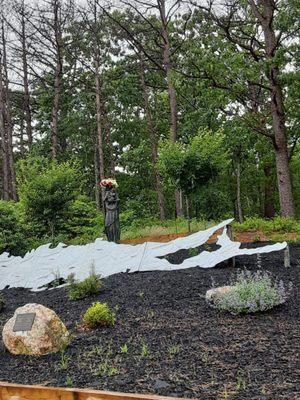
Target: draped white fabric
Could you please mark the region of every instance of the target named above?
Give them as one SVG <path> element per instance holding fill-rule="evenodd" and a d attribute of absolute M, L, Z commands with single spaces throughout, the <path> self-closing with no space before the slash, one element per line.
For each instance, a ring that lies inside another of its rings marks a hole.
<path fill-rule="evenodd" d="M 215 226 L 188 236 L 176 239 L 167 243 L 147 242 L 139 245 L 117 244 L 100 239 L 90 244 L 79 246 L 67 246 L 61 243 L 54 249 L 49 248 L 50 244 L 44 245 L 28 253 L 23 257 L 9 256 L 8 252 L 0 255 L 0 290 L 6 287 L 18 287 L 29 288 L 35 291 L 39 290 L 57 277 L 66 278 L 72 273 L 81 281 L 88 276 L 92 268 L 103 277 L 122 272 L 152 271 L 161 270 L 175 270 L 193 267 L 211 268 L 222 262 L 235 256 L 256 254 L 283 250 L 287 246 L 286 242 L 269 245 L 253 249 L 240 249 L 240 243 L 231 241 L 227 235 L 226 228 L 233 220 L 229 219 Z M 166 259 L 158 258 L 182 249 L 195 248 L 205 243 L 213 233 L 223 228 L 223 233 L 217 238 L 217 244 L 222 246 L 213 252 L 204 251 L 196 256 L 188 258 L 180 264 L 172 264 Z"/>

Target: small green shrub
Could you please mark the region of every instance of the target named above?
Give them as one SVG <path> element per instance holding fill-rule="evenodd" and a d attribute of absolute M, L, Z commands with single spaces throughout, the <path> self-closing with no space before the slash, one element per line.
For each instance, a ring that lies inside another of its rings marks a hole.
<path fill-rule="evenodd" d="M 188 257 L 194 257 L 198 255 L 199 253 L 199 252 L 198 248 L 189 248 L 188 251 Z"/>
<path fill-rule="evenodd" d="M 18 203 L 0 200 L 0 254 L 3 252 L 7 252 L 13 255 L 23 254 L 25 249 L 24 243 L 25 241 L 25 233 L 20 221 L 21 210 Z"/>
<path fill-rule="evenodd" d="M 94 303 L 93 303 L 91 307 L 89 307 L 83 316 L 83 321 L 87 326 L 92 328 L 110 325 L 114 325 L 115 321 L 115 315 L 110 309 L 106 303 L 96 302 Z"/>
<path fill-rule="evenodd" d="M 89 277 L 80 282 L 76 280 L 73 274 L 68 277 L 68 281 L 69 285 L 67 286 L 68 296 L 70 300 L 78 300 L 92 295 L 97 294 L 102 286 L 102 282 L 101 277 L 95 274 L 96 273 L 91 273 Z"/>
<path fill-rule="evenodd" d="M 253 313 L 256 312 L 269 310 L 276 306 L 284 303 L 288 297 L 290 289 L 287 289 L 282 281 L 276 282 L 269 273 L 259 271 L 252 273 L 249 271 L 244 271 L 238 275 L 237 280 L 233 285 L 233 289 L 230 291 L 215 298 L 214 304 L 217 308 L 223 311 L 228 311 L 233 314 Z"/>

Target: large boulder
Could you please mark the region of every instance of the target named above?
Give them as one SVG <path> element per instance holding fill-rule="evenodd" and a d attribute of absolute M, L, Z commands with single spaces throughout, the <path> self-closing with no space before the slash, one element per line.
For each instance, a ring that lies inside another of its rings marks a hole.
<path fill-rule="evenodd" d="M 66 327 L 55 312 L 39 304 L 28 304 L 19 308 L 15 311 L 14 315 L 4 326 L 2 335 L 4 344 L 9 351 L 15 355 L 35 355 L 39 356 L 60 351 L 69 343 L 69 334 Z"/>

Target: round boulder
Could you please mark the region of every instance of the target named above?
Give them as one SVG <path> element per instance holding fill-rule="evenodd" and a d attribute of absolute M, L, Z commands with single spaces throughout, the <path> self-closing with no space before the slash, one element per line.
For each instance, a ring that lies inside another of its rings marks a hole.
<path fill-rule="evenodd" d="M 220 287 L 214 288 L 207 291 L 206 294 L 206 300 L 212 303 L 222 297 L 222 295 L 226 294 L 231 291 L 232 291 L 233 287 L 231 286 L 222 286 Z"/>
<path fill-rule="evenodd" d="M 39 356 L 60 351 L 69 343 L 69 334 L 66 327 L 54 311 L 47 308 L 39 304 L 28 304 L 19 308 L 15 311 L 14 315 L 4 326 L 2 335 L 4 344 L 11 354 L 18 355 L 35 355 Z"/>

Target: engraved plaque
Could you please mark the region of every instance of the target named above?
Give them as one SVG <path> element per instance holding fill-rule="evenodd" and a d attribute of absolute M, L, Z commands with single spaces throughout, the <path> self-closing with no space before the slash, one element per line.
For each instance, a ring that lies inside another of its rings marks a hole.
<path fill-rule="evenodd" d="M 16 318 L 15 323 L 13 328 L 13 332 L 24 331 L 30 331 L 32 328 L 36 315 L 36 313 L 25 313 L 23 314 L 18 314 Z"/>

